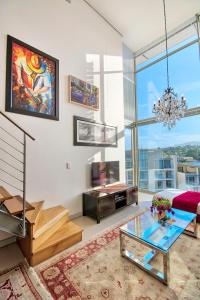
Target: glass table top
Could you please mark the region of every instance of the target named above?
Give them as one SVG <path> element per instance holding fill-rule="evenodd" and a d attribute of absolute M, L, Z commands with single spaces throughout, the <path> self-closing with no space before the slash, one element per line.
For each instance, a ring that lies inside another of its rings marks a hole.
<path fill-rule="evenodd" d="M 124 225 L 120 227 L 121 231 L 126 233 L 130 236 L 136 237 L 137 238 L 166 252 L 167 252 L 176 240 L 183 232 L 192 221 L 196 218 L 196 214 L 176 209 L 173 209 L 175 213 L 174 215 L 168 214 L 174 222 L 171 224 L 167 223 L 164 227 L 158 221 L 156 213 L 151 213 L 149 210 L 138 216 L 133 219 Z"/>

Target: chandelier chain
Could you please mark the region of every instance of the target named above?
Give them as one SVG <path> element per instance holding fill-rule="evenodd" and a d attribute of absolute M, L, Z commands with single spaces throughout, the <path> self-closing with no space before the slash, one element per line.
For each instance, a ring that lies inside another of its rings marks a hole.
<path fill-rule="evenodd" d="M 152 111 L 155 115 L 158 122 L 162 122 L 164 126 L 167 126 L 169 130 L 170 129 L 174 127 L 175 127 L 177 119 L 178 120 L 179 120 L 184 117 L 185 112 L 187 108 L 185 96 L 181 96 L 181 98 L 178 98 L 178 96 L 174 91 L 174 90 L 169 84 L 169 68 L 168 47 L 167 25 L 166 16 L 166 11 L 165 0 L 163 0 L 164 15 L 165 33 L 166 58 L 167 76 L 167 87 L 161 97 L 162 98 L 158 98 L 157 102 L 154 103 Z"/>
<path fill-rule="evenodd" d="M 167 71 L 167 81 L 168 89 L 170 85 L 169 84 L 169 67 L 168 52 L 168 41 L 167 30 L 167 26 L 166 13 L 166 9 L 165 0 L 163 0 L 164 13 L 164 17 L 165 31 L 165 41 L 166 55 Z"/>

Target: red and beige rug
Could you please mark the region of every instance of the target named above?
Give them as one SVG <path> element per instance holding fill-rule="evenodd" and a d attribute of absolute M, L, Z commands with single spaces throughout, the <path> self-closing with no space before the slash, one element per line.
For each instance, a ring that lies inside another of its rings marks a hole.
<path fill-rule="evenodd" d="M 114 300 L 200 300 L 200 240 L 198 240 L 183 234 L 174 245 L 171 250 L 170 257 L 170 283 L 168 287 L 164 285 L 140 269 L 124 258 L 120 257 L 119 240 L 119 227 L 111 228 L 94 239 L 71 252 L 66 251 L 42 264 L 35 268 L 43 284 L 51 294 L 53 299 L 60 300 L 106 300 L 104 299 Z M 139 256 L 143 255 L 146 249 L 142 246 L 129 241 L 127 241 L 128 247 L 132 248 Z M 152 261 L 157 267 L 162 265 L 159 255 Z"/>
<path fill-rule="evenodd" d="M 49 293 L 43 286 L 34 270 L 25 264 L 21 264 L 8 271 L 1 274 L 0 279 L 0 300 L 47 300 L 53 299 Z"/>

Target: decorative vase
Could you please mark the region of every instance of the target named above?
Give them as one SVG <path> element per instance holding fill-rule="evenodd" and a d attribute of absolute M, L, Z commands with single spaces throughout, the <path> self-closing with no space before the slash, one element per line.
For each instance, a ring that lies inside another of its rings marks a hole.
<path fill-rule="evenodd" d="M 163 226 L 165 226 L 168 219 L 167 214 L 166 216 L 166 211 L 162 211 L 160 215 L 158 212 L 158 222 Z"/>

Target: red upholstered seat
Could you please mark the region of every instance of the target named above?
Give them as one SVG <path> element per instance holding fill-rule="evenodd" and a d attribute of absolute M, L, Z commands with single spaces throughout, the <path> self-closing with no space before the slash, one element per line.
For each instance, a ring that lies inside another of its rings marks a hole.
<path fill-rule="evenodd" d="M 189 191 L 184 193 L 183 193 L 180 195 L 179 195 L 173 199 L 172 207 L 175 208 L 193 213 L 197 213 L 197 209 L 198 205 L 200 202 L 200 193 L 198 192 Z M 197 215 L 197 222 L 199 222 L 200 224 L 200 215 Z"/>

